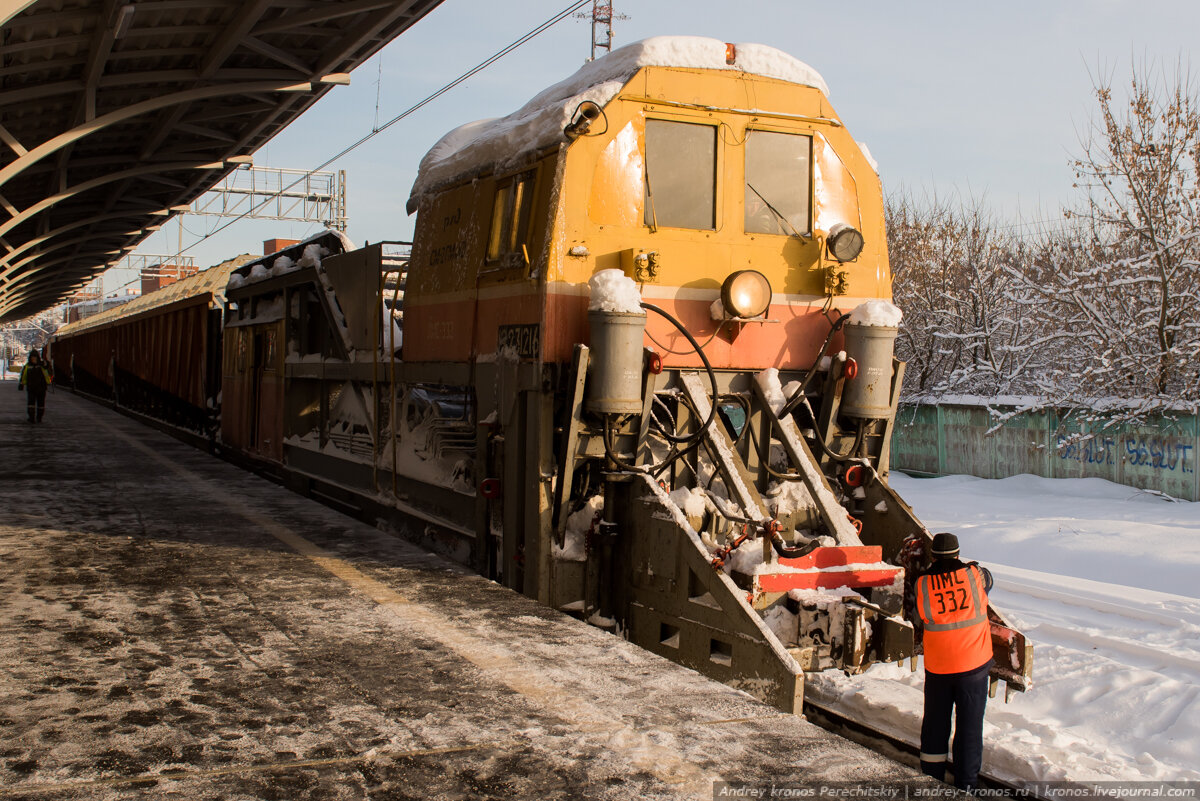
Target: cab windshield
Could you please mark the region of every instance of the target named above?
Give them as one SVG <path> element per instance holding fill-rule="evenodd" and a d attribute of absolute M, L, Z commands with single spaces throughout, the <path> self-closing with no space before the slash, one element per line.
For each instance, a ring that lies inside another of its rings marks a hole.
<path fill-rule="evenodd" d="M 811 136 L 751 129 L 747 133 L 745 148 L 745 209 L 744 230 L 748 233 L 808 236 L 811 232 L 810 213 L 811 183 Z"/>
<path fill-rule="evenodd" d="M 645 224 L 653 229 L 660 226 L 708 230 L 715 229 L 716 144 L 716 128 L 709 125 L 650 119 L 646 121 L 646 173 Z"/>

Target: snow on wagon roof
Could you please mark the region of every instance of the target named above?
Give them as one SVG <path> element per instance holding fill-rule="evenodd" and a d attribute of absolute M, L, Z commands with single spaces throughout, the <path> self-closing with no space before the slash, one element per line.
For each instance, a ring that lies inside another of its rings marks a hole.
<path fill-rule="evenodd" d="M 691 36 L 661 36 L 630 44 L 583 66 L 574 75 L 546 89 L 507 117 L 474 121 L 449 132 L 430 149 L 421 162 L 411 194 L 410 209 L 420 196 L 441 182 L 489 164 L 503 164 L 558 140 L 580 102 L 590 100 L 604 107 L 640 68 L 654 66 L 740 71 L 813 87 L 828 96 L 828 85 L 815 69 L 782 51 L 760 44 L 736 43 L 734 64 L 726 62 L 726 43 L 715 39 Z"/>

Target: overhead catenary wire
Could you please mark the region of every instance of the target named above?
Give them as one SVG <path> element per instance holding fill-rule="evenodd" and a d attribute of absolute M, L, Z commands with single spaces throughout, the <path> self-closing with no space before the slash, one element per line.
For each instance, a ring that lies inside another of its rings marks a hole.
<path fill-rule="evenodd" d="M 323 169 L 353 151 L 392 126 L 406 118 L 530 41 L 590 3 L 593 0 L 577 0 L 478 64 L 381 125 L 373 125 L 371 131 L 320 164 L 298 177 L 290 184 L 279 190 L 278 195 L 287 191 L 313 174 Z M 178 257 L 272 201 L 268 198 L 220 226 L 176 253 Z"/>

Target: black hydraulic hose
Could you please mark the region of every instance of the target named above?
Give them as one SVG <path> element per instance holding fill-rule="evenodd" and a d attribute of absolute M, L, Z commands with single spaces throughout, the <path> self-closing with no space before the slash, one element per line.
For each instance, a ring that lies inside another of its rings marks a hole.
<path fill-rule="evenodd" d="M 610 415 L 605 415 L 604 424 L 603 441 L 606 457 L 621 470 L 646 474 L 656 479 L 669 467 L 676 461 L 686 455 L 699 446 L 701 439 L 697 438 L 685 448 L 679 449 L 674 443 L 664 460 L 658 464 L 644 467 L 626 462 L 615 453 L 613 438 L 612 422 Z"/>
<path fill-rule="evenodd" d="M 684 447 L 680 448 L 678 444 L 672 443 L 670 451 L 659 464 L 642 467 L 625 462 L 616 454 L 614 448 L 613 435 L 610 417 L 606 415 L 603 439 L 606 456 L 621 469 L 626 471 L 644 473 L 656 479 L 674 463 L 698 448 L 703 441 L 701 437 L 696 437 Z"/>
<path fill-rule="evenodd" d="M 854 441 L 849 451 L 845 454 L 839 454 L 833 451 L 824 441 L 822 437 L 815 437 L 823 453 L 831 459 L 840 462 L 845 462 L 855 459 L 858 452 L 865 437 L 866 426 L 865 422 L 860 421 L 858 425 L 856 436 Z"/>
<path fill-rule="evenodd" d="M 629 472 L 650 473 L 649 469 L 640 467 L 625 462 L 614 452 L 612 438 L 612 420 L 611 415 L 604 414 L 604 424 L 603 441 L 606 457 L 620 469 Z"/>
<path fill-rule="evenodd" d="M 651 469 L 651 475 L 656 478 L 660 476 L 669 467 L 675 462 L 690 454 L 700 446 L 702 440 L 698 439 L 686 447 L 681 449 L 672 444 L 672 451 L 664 458 L 663 462 Z"/>
<path fill-rule="evenodd" d="M 855 440 L 848 452 L 844 454 L 838 454 L 829 447 L 819 435 L 813 437 L 824 454 L 835 461 L 842 462 L 854 460 L 856 454 L 865 438 L 866 428 L 866 421 L 859 420 Z M 806 397 L 801 396 L 801 403 L 807 412 L 811 423 L 816 428 L 816 416 Z"/>
<path fill-rule="evenodd" d="M 802 379 L 800 387 L 785 404 L 778 416 L 782 419 L 795 410 L 803 398 L 808 385 L 818 370 L 821 361 L 825 356 L 835 333 L 840 330 L 849 318 L 851 314 L 844 314 L 832 324 L 831 328 L 813 364 Z"/>
<path fill-rule="evenodd" d="M 675 462 L 697 450 L 703 442 L 703 438 L 698 436 L 681 448 L 676 444 L 672 443 L 671 450 L 661 463 L 651 470 L 651 475 L 656 478 Z M 685 394 L 681 399 L 695 412 L 694 408 Z M 666 433 L 659 426 L 659 433 L 666 437 Z M 692 469 L 695 478 L 699 481 L 699 474 Z"/>
<path fill-rule="evenodd" d="M 816 360 L 806 373 L 801 386 L 801 390 L 805 389 L 815 375 L 819 368 L 820 362 L 827 354 L 829 346 L 831 345 L 834 334 L 842 328 L 852 315 L 848 313 L 841 316 L 831 324 L 831 328 L 824 341 Z"/>
<path fill-rule="evenodd" d="M 708 417 L 704 424 L 693 435 L 682 437 L 670 434 L 664 431 L 660 432 L 669 442 L 691 444 L 692 441 L 698 441 L 707 431 L 715 419 L 719 392 L 715 373 L 704 351 L 689 331 L 674 317 L 664 310 L 652 304 L 642 302 L 640 307 L 654 312 L 665 318 L 683 334 L 699 355 L 710 379 L 712 390 L 712 400 Z"/>
<path fill-rule="evenodd" d="M 655 394 L 650 410 L 651 422 L 655 424 L 658 429 L 662 430 L 664 427 L 661 421 L 659 420 L 655 411 L 655 406 L 661 406 L 668 418 L 673 430 L 678 427 L 675 417 L 665 403 Z"/>
<path fill-rule="evenodd" d="M 781 537 L 777 535 L 771 539 L 772 546 L 777 555 L 782 558 L 798 558 L 807 555 L 820 546 L 819 540 L 815 538 L 798 547 L 793 547 L 785 545 Z"/>
<path fill-rule="evenodd" d="M 659 426 L 659 434 L 672 444 L 671 450 L 660 464 L 645 468 L 627 463 L 616 454 L 614 448 L 611 420 L 609 416 L 605 416 L 603 439 L 606 457 L 619 468 L 626 471 L 646 473 L 657 479 L 671 464 L 695 450 L 716 418 L 719 390 L 715 372 L 703 349 L 688 330 L 672 315 L 655 305 L 642 302 L 641 307 L 657 313 L 673 325 L 689 342 L 700 357 L 709 377 L 712 391 L 712 400 L 707 418 L 697 431 L 688 436 L 678 436 L 669 433 Z M 749 415 L 742 432 L 737 439 L 739 443 L 749 425 Z M 745 410 L 749 405 L 739 396 L 734 396 Z"/>

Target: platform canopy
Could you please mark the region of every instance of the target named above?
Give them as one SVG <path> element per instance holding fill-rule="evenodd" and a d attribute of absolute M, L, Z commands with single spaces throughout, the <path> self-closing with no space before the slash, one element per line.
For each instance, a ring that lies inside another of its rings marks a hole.
<path fill-rule="evenodd" d="M 439 4 L 439 0 L 0 0 L 0 321 L 22 318 L 60 303 L 107 268 L 239 164 L 337 84 L 348 82 L 348 74 Z"/>

